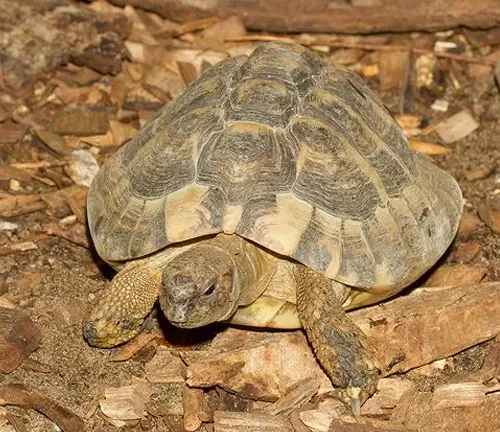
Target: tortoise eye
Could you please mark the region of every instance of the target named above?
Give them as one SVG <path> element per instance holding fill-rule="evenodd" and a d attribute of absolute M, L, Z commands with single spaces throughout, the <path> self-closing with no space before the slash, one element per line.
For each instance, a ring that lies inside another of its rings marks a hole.
<path fill-rule="evenodd" d="M 212 283 L 206 288 L 202 295 L 204 296 L 208 296 L 212 295 L 215 291 L 217 287 L 217 283 Z"/>

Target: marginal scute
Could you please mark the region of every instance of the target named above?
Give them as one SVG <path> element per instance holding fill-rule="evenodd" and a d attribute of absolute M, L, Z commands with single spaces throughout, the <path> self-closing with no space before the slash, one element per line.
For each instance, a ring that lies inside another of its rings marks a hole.
<path fill-rule="evenodd" d="M 108 261 L 125 261 L 139 258 L 184 241 L 222 232 L 241 236 L 282 256 L 291 258 L 333 279 L 368 291 L 378 298 L 411 282 L 431 267 L 448 247 L 456 231 L 462 208 L 461 192 L 453 178 L 424 157 L 411 151 L 407 140 L 383 103 L 354 72 L 342 67 L 328 64 L 312 51 L 300 46 L 281 43 L 268 43 L 257 47 L 251 55 L 228 59 L 205 71 L 187 90 L 157 113 L 136 137 L 111 156 L 95 178 L 89 192 L 88 216 L 90 231 L 100 255 Z"/>

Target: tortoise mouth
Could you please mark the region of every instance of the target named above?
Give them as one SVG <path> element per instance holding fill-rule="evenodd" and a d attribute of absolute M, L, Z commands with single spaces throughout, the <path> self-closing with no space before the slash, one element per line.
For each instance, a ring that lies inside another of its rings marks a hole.
<path fill-rule="evenodd" d="M 199 327 L 199 325 L 194 324 L 187 321 L 178 321 L 170 320 L 169 318 L 169 322 L 176 327 L 186 329 L 191 329 Z"/>

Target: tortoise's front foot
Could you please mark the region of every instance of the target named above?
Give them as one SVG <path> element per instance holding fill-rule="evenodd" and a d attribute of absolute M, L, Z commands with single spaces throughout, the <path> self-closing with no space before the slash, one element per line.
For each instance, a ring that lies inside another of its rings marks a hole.
<path fill-rule="evenodd" d="M 90 345 L 105 348 L 113 347 L 129 340 L 135 336 L 142 330 L 145 320 L 150 313 L 158 297 L 159 288 L 161 283 L 161 272 L 155 269 L 143 268 L 134 268 L 130 269 L 126 268 L 116 275 L 105 294 L 89 312 L 86 317 L 83 324 L 83 335 Z"/>
<path fill-rule="evenodd" d="M 299 316 L 305 331 L 319 361 L 335 386 L 335 396 L 351 406 L 354 413 L 358 416 L 362 405 L 376 390 L 379 376 L 379 372 L 375 364 L 375 356 L 365 334 L 346 316 L 342 306 L 342 300 L 332 285 L 343 286 L 303 266 L 299 266 L 296 277 L 297 285 L 297 304 Z"/>

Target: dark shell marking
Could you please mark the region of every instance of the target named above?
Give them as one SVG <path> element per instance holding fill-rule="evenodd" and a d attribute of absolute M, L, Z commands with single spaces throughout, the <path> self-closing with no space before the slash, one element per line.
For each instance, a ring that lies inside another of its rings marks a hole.
<path fill-rule="evenodd" d="M 292 257 L 313 269 L 347 284 L 375 291 L 396 290 L 413 281 L 435 263 L 449 245 L 456 231 L 462 207 L 461 193 L 454 179 L 425 158 L 411 151 L 402 132 L 382 103 L 352 71 L 325 63 L 319 56 L 300 46 L 276 43 L 259 46 L 250 56 L 229 59 L 204 72 L 184 93 L 161 110 L 141 132 L 107 161 L 96 177 L 89 191 L 88 210 L 90 230 L 99 254 L 108 261 L 122 261 L 152 253 L 173 243 L 219 232 L 236 233 L 282 255 Z"/>

